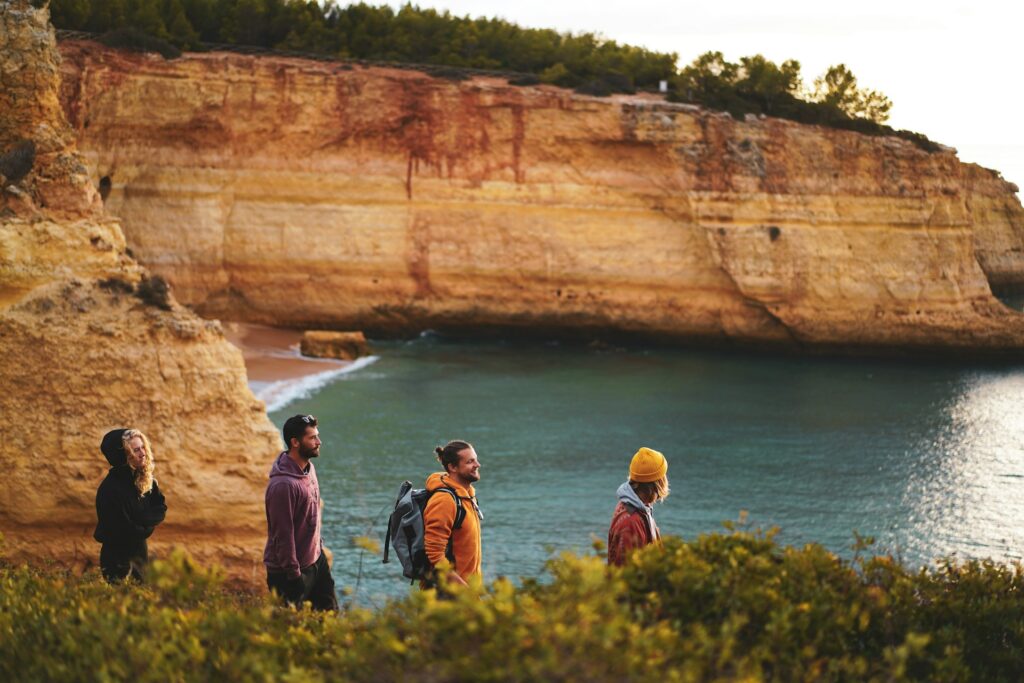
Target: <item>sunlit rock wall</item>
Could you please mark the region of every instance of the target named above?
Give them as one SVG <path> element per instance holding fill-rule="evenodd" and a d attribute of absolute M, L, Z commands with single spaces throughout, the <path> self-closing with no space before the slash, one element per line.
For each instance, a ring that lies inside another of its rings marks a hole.
<path fill-rule="evenodd" d="M 1024 322 L 992 297 L 990 281 L 1004 287 L 1024 282 L 1024 213 L 1012 187 L 987 170 L 959 162 L 952 150 L 929 154 L 909 142 L 756 117 L 744 121 L 644 96 L 592 98 L 549 87 L 510 87 L 502 79 L 442 80 L 411 71 L 224 53 L 190 54 L 175 60 L 107 50 L 91 42 L 66 42 L 62 101 L 97 182 L 109 183 L 108 210 L 123 219 L 128 243 L 142 262 L 174 283 L 178 297 L 206 315 L 276 324 L 380 331 L 517 329 L 538 333 L 628 333 L 684 341 L 852 350 L 927 348 L 1018 351 L 1024 343 Z"/>
<path fill-rule="evenodd" d="M 98 448 L 106 430 L 132 426 L 149 434 L 156 455 L 156 476 L 169 501 L 167 519 L 150 540 L 151 554 L 159 557 L 178 544 L 202 561 L 223 564 L 235 582 L 256 587 L 263 583 L 262 553 L 265 537 L 263 494 L 267 470 L 281 442 L 261 403 L 248 390 L 241 353 L 224 339 L 218 322 L 203 320 L 171 299 L 146 303 L 135 291 L 147 272 L 128 255 L 120 223 L 105 213 L 58 102 L 60 58 L 46 12 L 17 0 L 0 2 L 0 155 L 22 140 L 33 140 L 38 151 L 29 175 L 0 189 L 0 459 L 5 474 L 0 481 L 0 552 L 8 561 L 53 562 L 81 569 L 98 564 L 99 545 L 91 538 L 96 522 L 94 495 L 109 466 Z"/>

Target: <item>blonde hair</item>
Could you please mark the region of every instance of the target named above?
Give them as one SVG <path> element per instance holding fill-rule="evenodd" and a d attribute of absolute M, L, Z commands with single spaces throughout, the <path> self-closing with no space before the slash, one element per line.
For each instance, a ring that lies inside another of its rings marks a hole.
<path fill-rule="evenodd" d="M 646 503 L 651 504 L 662 501 L 670 495 L 670 488 L 667 475 L 655 481 L 651 482 L 638 482 L 631 479 L 629 483 L 638 496 Z"/>
<path fill-rule="evenodd" d="M 135 486 L 139 493 L 140 497 L 150 492 L 153 486 L 153 473 L 155 465 L 151 445 L 145 434 L 135 429 L 129 429 L 121 436 L 126 455 L 130 452 L 129 442 L 135 438 L 141 438 L 145 454 L 145 459 L 140 470 L 133 468 Z M 132 462 L 128 457 L 129 468 Z"/>

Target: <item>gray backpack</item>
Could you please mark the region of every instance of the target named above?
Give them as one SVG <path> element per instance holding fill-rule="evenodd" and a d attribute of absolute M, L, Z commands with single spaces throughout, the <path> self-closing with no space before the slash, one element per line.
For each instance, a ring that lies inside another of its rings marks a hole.
<path fill-rule="evenodd" d="M 456 505 L 456 515 L 452 531 L 460 529 L 465 517 L 465 511 L 456 492 L 451 487 L 443 487 L 430 491 L 423 489 L 413 489 L 411 482 L 406 481 L 400 486 L 394 510 L 389 519 L 385 540 L 383 563 L 389 563 L 389 545 L 393 548 L 403 568 L 403 575 L 413 581 L 417 579 L 430 580 L 433 568 L 427 558 L 424 545 L 425 531 L 423 513 L 429 499 L 435 493 L 444 492 L 452 497 Z M 454 563 L 451 538 L 449 537 L 445 555 L 449 561 Z"/>

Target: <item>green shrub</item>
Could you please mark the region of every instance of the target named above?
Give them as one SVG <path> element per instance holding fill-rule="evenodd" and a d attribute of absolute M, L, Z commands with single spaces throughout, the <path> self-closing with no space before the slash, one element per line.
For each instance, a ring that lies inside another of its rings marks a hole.
<path fill-rule="evenodd" d="M 592 33 L 570 33 L 522 27 L 502 19 L 464 16 L 406 4 L 397 9 L 360 3 L 345 5 L 307 0 L 34 0 L 39 6 L 48 2 L 55 27 L 104 34 L 102 41 L 114 47 L 158 52 L 166 58 L 178 57 L 179 50 L 234 49 L 248 53 L 272 48 L 311 58 L 400 62 L 442 67 L 434 75 L 457 81 L 470 76 L 460 69 L 498 69 L 534 75 L 515 77 L 510 84 L 552 84 L 597 96 L 635 92 L 635 88 L 654 90 L 663 79 L 671 84 L 669 100 L 699 104 L 710 109 L 728 112 L 738 120 L 752 113 L 860 132 L 869 135 L 896 135 L 931 153 L 941 148 L 921 134 L 895 130 L 884 124 L 892 103 L 883 94 L 861 87 L 846 65 L 834 65 L 815 81 L 814 92 L 806 92 L 797 60 L 777 64 L 761 55 L 747 56 L 732 64 L 719 52 L 706 52 L 681 69 L 677 68 L 678 55 L 620 44 Z"/>
<path fill-rule="evenodd" d="M 607 97 L 613 93 L 612 88 L 604 81 L 600 79 L 592 79 L 574 88 L 575 93 L 600 97 Z"/>
<path fill-rule="evenodd" d="M 181 50 L 163 39 L 152 36 L 134 27 L 123 27 L 104 33 L 98 40 L 109 47 L 124 49 L 139 52 L 156 52 L 166 59 L 174 59 L 181 56 Z"/>
<path fill-rule="evenodd" d="M 104 279 L 98 282 L 99 287 L 107 291 L 120 294 L 132 294 L 135 290 L 135 286 L 130 282 L 116 276 Z"/>
<path fill-rule="evenodd" d="M 560 556 L 549 563 L 547 580 L 526 579 L 519 588 L 505 580 L 456 592 L 450 600 L 439 600 L 433 591 L 416 592 L 374 611 L 352 608 L 336 616 L 283 607 L 266 598 L 224 591 L 219 571 L 200 568 L 180 551 L 153 565 L 148 586 L 108 586 L 93 571 L 81 577 L 55 571 L 0 566 L 0 679 L 5 680 L 155 680 L 538 681 L 745 680 L 1016 681 L 1024 654 L 1024 576 L 1018 564 L 1006 566 L 989 562 L 941 563 L 931 570 L 910 571 L 887 557 L 845 561 L 814 544 L 799 549 L 777 545 L 769 533 L 707 534 L 687 543 L 675 537 L 633 555 L 623 569 L 608 569 L 600 557 Z"/>
<path fill-rule="evenodd" d="M 457 68 L 498 69 L 537 74 L 557 65 L 566 70 L 565 85 L 571 87 L 609 73 L 625 73 L 632 82 L 652 87 L 673 73 L 678 56 L 620 44 L 592 33 L 561 33 L 555 30 L 526 28 L 498 18 L 459 16 L 443 11 L 406 4 L 396 9 L 388 5 L 348 4 L 310 0 L 67 0 L 50 0 L 51 17 L 56 28 L 99 33 L 129 27 L 183 49 L 198 49 L 215 44 L 280 49 L 337 58 L 442 65 Z"/>
<path fill-rule="evenodd" d="M 153 276 L 145 277 L 139 283 L 135 292 L 136 296 L 146 304 L 165 310 L 172 310 L 170 295 L 170 284 L 161 276 L 155 275 Z"/>
<path fill-rule="evenodd" d="M 513 77 L 508 80 L 509 85 L 516 86 L 531 86 L 540 85 L 542 82 L 537 75 L 529 74 Z"/>
<path fill-rule="evenodd" d="M 581 94 L 603 97 L 609 96 L 614 93 L 624 93 L 631 94 L 635 93 L 635 89 L 630 78 L 622 74 L 613 72 L 605 74 L 599 78 L 590 79 L 574 88 L 574 91 Z"/>
<path fill-rule="evenodd" d="M 427 70 L 430 75 L 437 78 L 441 78 L 452 81 L 462 81 L 470 79 L 470 74 L 464 69 L 449 67 L 433 67 Z"/>

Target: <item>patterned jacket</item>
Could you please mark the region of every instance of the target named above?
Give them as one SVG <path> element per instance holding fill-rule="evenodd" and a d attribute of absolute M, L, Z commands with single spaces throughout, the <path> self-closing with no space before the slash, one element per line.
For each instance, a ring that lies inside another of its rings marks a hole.
<path fill-rule="evenodd" d="M 653 517 L 651 507 L 643 503 L 632 489 L 627 481 L 618 490 L 619 501 L 614 511 L 608 535 L 608 564 L 619 566 L 623 565 L 629 552 L 659 540 L 661 535 Z"/>

